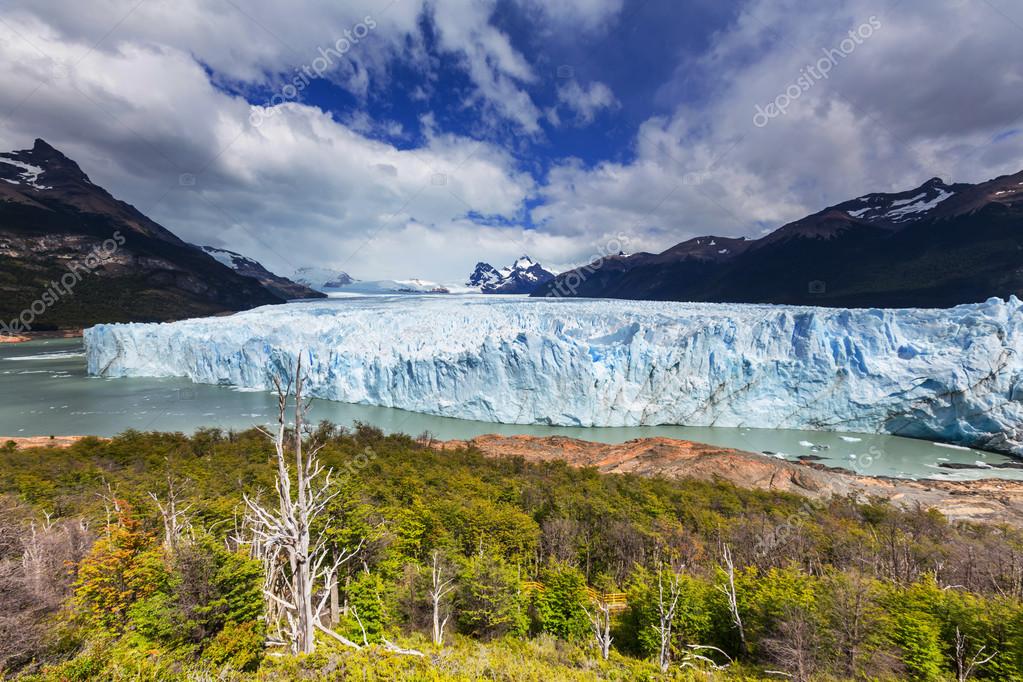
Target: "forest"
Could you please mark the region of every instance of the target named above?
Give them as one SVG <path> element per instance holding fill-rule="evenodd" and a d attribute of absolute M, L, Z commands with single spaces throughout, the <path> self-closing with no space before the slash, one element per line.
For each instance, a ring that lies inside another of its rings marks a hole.
<path fill-rule="evenodd" d="M 518 459 L 487 459 L 472 448 L 440 451 L 427 436 L 391 435 L 359 423 L 348 429 L 323 422 L 314 428 L 273 432 L 125 433 L 110 440 L 85 438 L 67 449 L 0 447 L 0 672 L 22 680 L 623 680 L 701 679 L 754 680 L 1023 680 L 1023 533 L 1013 528 L 953 522 L 928 509 L 901 509 L 885 500 L 838 498 L 819 503 L 788 494 L 741 489 L 726 483 L 605 475 L 559 463 L 531 464 Z"/>

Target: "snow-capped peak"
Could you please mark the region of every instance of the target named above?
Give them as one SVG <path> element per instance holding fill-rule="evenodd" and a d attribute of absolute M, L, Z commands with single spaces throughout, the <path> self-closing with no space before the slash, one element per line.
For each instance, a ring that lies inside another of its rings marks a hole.
<path fill-rule="evenodd" d="M 527 255 L 523 255 L 510 266 L 503 267 L 499 270 L 488 263 L 479 262 L 465 284 L 473 288 L 478 288 L 483 293 L 497 293 L 516 294 L 531 293 L 540 285 L 554 278 L 554 274 L 547 270 Z"/>
<path fill-rule="evenodd" d="M 516 260 L 513 265 L 511 269 L 527 269 L 537 264 L 528 255 L 524 255 Z"/>
<path fill-rule="evenodd" d="M 488 263 L 479 262 L 466 282 L 466 286 L 476 288 L 482 288 L 487 285 L 491 285 L 499 283 L 504 275 Z"/>

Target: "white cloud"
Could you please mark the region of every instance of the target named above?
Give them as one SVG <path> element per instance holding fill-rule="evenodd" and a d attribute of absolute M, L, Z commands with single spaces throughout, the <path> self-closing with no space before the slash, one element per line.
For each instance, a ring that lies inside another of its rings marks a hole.
<path fill-rule="evenodd" d="M 439 50 L 459 58 L 482 123 L 508 126 L 533 142 L 542 138 L 538 121 L 585 123 L 618 107 L 613 92 L 601 82 L 561 84 L 558 107 L 541 111 L 532 95 L 552 65 L 519 52 L 493 21 L 497 0 L 403 0 L 382 8 L 378 2 L 264 2 L 99 0 L 87 6 L 48 0 L 11 0 L 0 17 L 0 86 L 8 115 L 0 128 L 0 149 L 21 148 L 40 135 L 79 161 L 92 178 L 189 240 L 219 244 L 250 254 L 282 272 L 299 265 L 333 265 L 365 278 L 418 276 L 438 280 L 460 279 L 478 259 L 504 263 L 525 252 L 555 267 L 568 267 L 598 253 L 622 231 L 632 235 L 628 250 L 656 250 L 698 234 L 755 234 L 835 202 L 873 190 L 904 189 L 935 174 L 972 182 L 1023 167 L 1023 135 L 1011 135 L 1023 106 L 1023 10 L 1010 5 L 909 0 L 881 9 L 866 0 L 808 6 L 795 0 L 749 0 L 704 55 L 680 55 L 676 77 L 664 85 L 658 98 L 676 105 L 640 124 L 630 146 L 604 161 L 558 160 L 539 183 L 513 156 L 493 143 L 445 133 L 441 117 L 423 116 L 419 145 L 394 121 L 372 120 L 358 109 L 335 118 L 313 107 L 288 102 L 256 128 L 249 124 L 250 105 L 223 90 L 277 87 L 369 14 L 377 25 L 329 76 L 362 97 L 386 90 L 394 59 L 421 70 L 416 97 L 429 99 L 437 90 L 435 57 L 428 55 L 419 23 L 425 12 L 435 17 Z M 800 76 L 800 70 L 874 14 L 882 27 L 766 127 L 753 126 L 755 107 L 772 101 Z M 576 0 L 560 3 L 518 0 L 542 34 L 611 31 L 621 12 L 621 0 Z M 530 216 L 540 229 L 518 227 L 530 197 L 546 200 Z M 177 184 L 181 172 L 198 176 L 194 188 Z M 701 84 L 698 103 L 688 94 L 694 83 Z"/>
<path fill-rule="evenodd" d="M 590 83 L 588 88 L 583 88 L 576 80 L 571 80 L 566 83 L 558 85 L 557 96 L 560 103 L 576 114 L 575 121 L 582 126 L 593 122 L 594 118 L 600 111 L 617 107 L 619 103 L 610 88 L 604 83 L 597 81 Z M 560 115 L 554 114 L 555 123 L 560 120 Z"/>
<path fill-rule="evenodd" d="M 5 148 L 25 148 L 39 134 L 77 160 L 96 182 L 115 191 L 188 241 L 224 245 L 252 255 L 282 272 L 311 263 L 343 267 L 364 278 L 417 276 L 439 278 L 449 275 L 432 263 L 425 246 L 397 239 L 412 223 L 441 235 L 471 211 L 483 215 L 516 215 L 534 186 L 532 178 L 515 170 L 514 158 L 490 143 L 432 131 L 420 148 L 402 149 L 366 137 L 313 107 L 294 103 L 280 105 L 257 126 L 250 124 L 250 105 L 213 87 L 199 64 L 180 50 L 123 44 L 114 52 L 98 52 L 89 58 L 89 68 L 77 68 L 66 78 L 51 79 L 54 62 L 70 61 L 88 46 L 69 40 L 37 21 L 23 21 L 9 29 L 0 24 L 0 83 L 10 102 L 21 102 L 0 138 Z M 461 261 L 460 271 L 475 262 L 474 243 L 461 237 L 443 246 L 445 262 Z M 182 172 L 196 175 L 195 186 L 179 184 Z M 390 254 L 373 245 L 391 243 L 397 246 Z"/>
<path fill-rule="evenodd" d="M 420 20 L 425 13 L 435 17 L 441 49 L 462 58 L 481 104 L 531 134 L 537 133 L 541 113 L 523 87 L 536 78 L 527 60 L 513 48 L 507 36 L 490 24 L 497 0 L 403 0 L 387 3 L 365 0 L 334 2 L 319 0 L 295 0 L 291 2 L 215 0 L 183 0 L 179 2 L 123 0 L 100 0 L 89 4 L 69 5 L 61 0 L 12 0 L 6 14 L 14 19 L 39 18 L 60 35 L 83 46 L 79 53 L 68 58 L 75 62 L 94 45 L 97 52 L 114 53 L 124 45 L 157 46 L 186 53 L 213 70 L 217 78 L 244 86 L 286 84 L 297 70 L 310 64 L 344 37 L 354 44 L 325 76 L 360 96 L 365 96 L 372 82 L 382 89 L 388 83 L 390 60 L 400 56 L 411 56 L 425 69 L 430 61 L 423 53 Z M 363 40 L 352 40 L 353 29 L 369 20 L 376 26 Z M 579 12 L 594 11 L 583 4 Z"/>

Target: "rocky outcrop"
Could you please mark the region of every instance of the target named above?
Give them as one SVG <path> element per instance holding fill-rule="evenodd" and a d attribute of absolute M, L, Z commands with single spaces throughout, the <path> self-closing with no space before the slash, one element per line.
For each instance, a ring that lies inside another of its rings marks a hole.
<path fill-rule="evenodd" d="M 440 441 L 432 445 L 442 450 L 472 447 L 489 457 L 519 457 L 530 462 L 563 461 L 574 467 L 593 467 L 607 474 L 628 474 L 675 479 L 723 480 L 740 487 L 787 492 L 818 500 L 836 496 L 856 495 L 864 499 L 877 495 L 898 505 L 934 508 L 950 519 L 1007 524 L 1023 528 L 1023 482 L 995 479 L 956 482 L 944 481 L 926 481 L 860 476 L 844 470 L 828 468 L 809 462 L 790 462 L 752 453 L 687 441 L 659 438 L 638 439 L 619 444 L 606 444 L 561 437 L 484 435 L 467 441 Z"/>

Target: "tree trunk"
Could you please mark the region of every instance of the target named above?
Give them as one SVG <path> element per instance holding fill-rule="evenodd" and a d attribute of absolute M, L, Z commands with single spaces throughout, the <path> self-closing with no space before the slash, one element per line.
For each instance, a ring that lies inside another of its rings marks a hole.
<path fill-rule="evenodd" d="M 436 646 L 441 646 L 443 641 L 443 636 L 440 621 L 440 597 L 435 593 L 433 600 L 433 612 L 432 616 L 433 620 L 433 641 Z"/>
<path fill-rule="evenodd" d="M 333 627 L 338 623 L 340 616 L 338 583 L 337 583 L 336 574 L 330 585 L 330 607 L 329 615 L 331 627 Z"/>
<path fill-rule="evenodd" d="M 300 557 L 297 563 L 294 577 L 295 593 L 299 596 L 296 615 L 297 621 L 298 639 L 297 646 L 299 653 L 313 653 L 315 649 L 315 641 L 312 590 L 308 562 L 304 557 Z"/>

